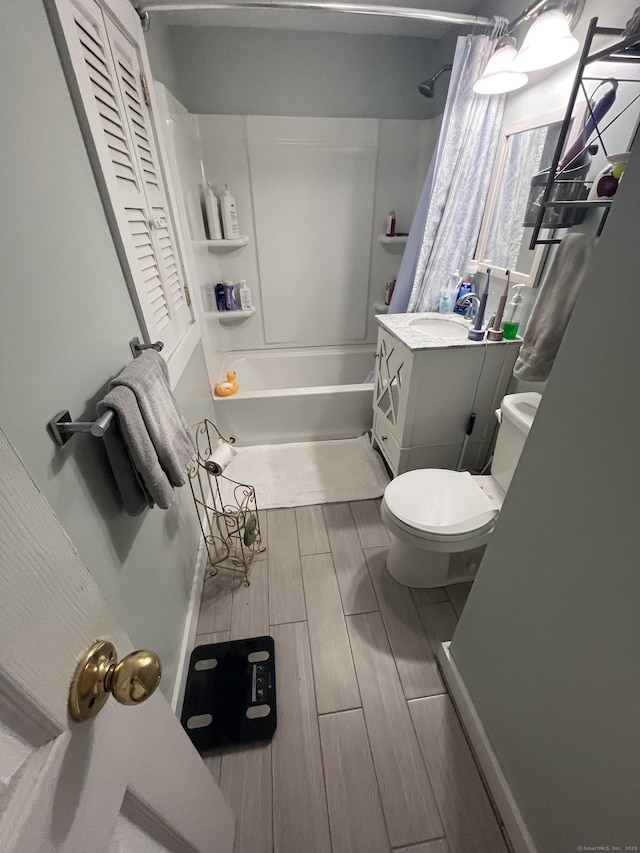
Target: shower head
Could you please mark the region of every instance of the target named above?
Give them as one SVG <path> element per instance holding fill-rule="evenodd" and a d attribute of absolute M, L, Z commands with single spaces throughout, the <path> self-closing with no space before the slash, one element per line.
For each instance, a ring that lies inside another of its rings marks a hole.
<path fill-rule="evenodd" d="M 434 97 L 435 90 L 434 86 L 437 79 L 444 73 L 452 70 L 452 64 L 442 66 L 432 77 L 421 82 L 417 87 L 418 91 L 425 97 L 430 98 Z"/>

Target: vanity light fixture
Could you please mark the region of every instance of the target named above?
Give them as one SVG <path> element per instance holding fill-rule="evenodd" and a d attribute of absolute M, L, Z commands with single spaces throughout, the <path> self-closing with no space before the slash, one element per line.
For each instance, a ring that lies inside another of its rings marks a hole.
<path fill-rule="evenodd" d="M 567 17 L 562 10 L 556 8 L 542 13 L 534 21 L 526 35 L 522 46 L 513 60 L 513 71 L 524 72 L 533 71 L 551 67 L 562 62 L 575 54 L 579 48 L 579 41 L 572 35 Z"/>
<path fill-rule="evenodd" d="M 548 68 L 560 63 L 574 55 L 579 50 L 579 41 L 572 35 L 571 30 L 583 11 L 585 0 L 537 0 L 507 25 L 507 32 L 499 41 L 481 76 L 472 87 L 477 94 L 499 94 L 517 90 L 528 83 L 526 72 Z M 519 52 L 512 33 L 522 25 L 532 21 Z"/>
<path fill-rule="evenodd" d="M 528 80 L 527 74 L 514 69 L 514 59 L 517 54 L 516 41 L 511 35 L 505 35 L 500 39 L 481 76 L 473 85 L 473 91 L 478 94 L 488 95 L 505 93 L 516 90 L 527 84 Z"/>

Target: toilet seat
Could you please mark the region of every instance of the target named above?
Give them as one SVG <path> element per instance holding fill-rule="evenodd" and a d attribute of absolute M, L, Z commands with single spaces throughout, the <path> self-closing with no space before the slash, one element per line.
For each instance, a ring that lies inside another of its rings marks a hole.
<path fill-rule="evenodd" d="M 500 509 L 469 473 L 440 469 L 420 469 L 407 472 L 394 479 L 387 487 L 384 494 L 384 506 L 397 524 L 409 534 L 425 540 L 455 542 L 473 538 L 492 528 Z"/>

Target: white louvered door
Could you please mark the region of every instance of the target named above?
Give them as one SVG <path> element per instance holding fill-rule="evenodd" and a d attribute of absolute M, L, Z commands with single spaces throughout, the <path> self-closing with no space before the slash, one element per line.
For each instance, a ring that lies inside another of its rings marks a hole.
<path fill-rule="evenodd" d="M 138 46 L 130 41 L 96 0 L 53 0 L 73 73 L 70 86 L 78 95 L 76 106 L 112 230 L 135 305 L 151 340 L 162 340 L 169 355 L 193 319 L 185 293 L 185 285 L 148 109 L 142 89 Z"/>
<path fill-rule="evenodd" d="M 168 312 L 180 335 L 191 319 L 185 295 L 183 273 L 177 253 L 175 238 L 171 224 L 166 194 L 161 175 L 157 151 L 153 137 L 148 106 L 142 87 L 142 75 L 136 48 L 111 20 L 106 18 L 107 31 L 119 86 L 139 171 L 153 226 L 151 233 L 160 268 Z"/>

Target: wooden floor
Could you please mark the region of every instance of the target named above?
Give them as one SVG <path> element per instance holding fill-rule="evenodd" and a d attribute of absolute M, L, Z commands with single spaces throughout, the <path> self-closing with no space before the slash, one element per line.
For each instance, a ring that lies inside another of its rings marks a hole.
<path fill-rule="evenodd" d="M 507 853 L 505 842 L 434 659 L 440 643 L 451 638 L 471 585 L 467 584 L 436 590 L 410 590 L 396 583 L 385 570 L 385 556 L 389 541 L 375 500 L 355 503 L 270 510 L 262 516 L 268 551 L 252 566 L 248 588 L 226 570 L 206 582 L 198 626 L 197 644 L 269 634 L 275 639 L 277 664 L 278 728 L 271 744 L 222 751 L 205 759 L 238 818 L 236 853 L 448 853 Z"/>

